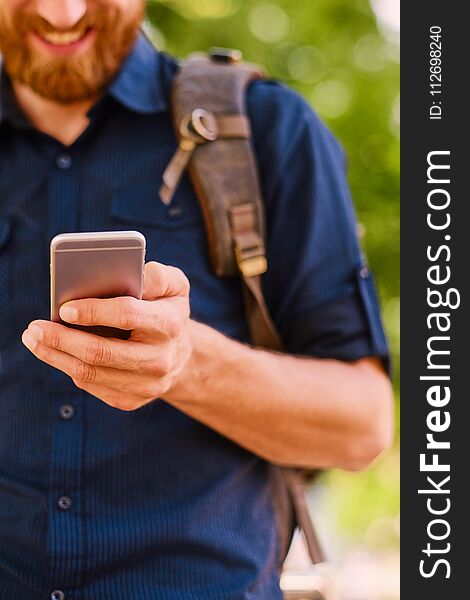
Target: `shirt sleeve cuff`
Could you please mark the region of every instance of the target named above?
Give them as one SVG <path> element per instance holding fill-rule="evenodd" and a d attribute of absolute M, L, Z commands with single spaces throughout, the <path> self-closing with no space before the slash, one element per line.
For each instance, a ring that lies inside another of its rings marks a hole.
<path fill-rule="evenodd" d="M 282 333 L 287 352 L 303 355 L 352 361 L 367 357 L 376 357 L 381 360 L 388 374 L 391 375 L 391 362 L 387 343 L 380 316 L 379 306 L 372 274 L 365 266 L 361 266 L 355 273 L 356 286 L 352 293 L 340 298 L 327 302 L 296 315 Z"/>

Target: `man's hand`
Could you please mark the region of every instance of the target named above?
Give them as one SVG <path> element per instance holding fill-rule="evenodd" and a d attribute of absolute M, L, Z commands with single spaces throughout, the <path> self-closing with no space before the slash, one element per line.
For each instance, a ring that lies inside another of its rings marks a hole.
<path fill-rule="evenodd" d="M 133 330 L 129 341 L 104 338 L 47 321 L 33 321 L 23 335 L 23 342 L 38 358 L 68 374 L 78 386 L 110 405 L 123 410 L 134 410 L 160 397 L 181 411 L 270 462 L 296 467 L 359 469 L 365 467 L 390 443 L 393 422 L 391 387 L 380 363 L 376 358 L 365 358 L 354 362 L 293 356 L 256 349 L 229 338 L 209 327 L 189 319 L 189 284 L 183 273 L 177 269 L 150 262 L 145 269 L 144 301 L 131 298 L 91 299 L 70 302 L 60 307 L 63 321 L 85 325 L 103 325 Z M 66 313 L 66 309 L 74 307 L 77 311 L 76 317 Z"/>
<path fill-rule="evenodd" d="M 135 410 L 168 392 L 179 378 L 191 355 L 192 345 L 189 330 L 189 281 L 179 269 L 154 262 L 145 264 L 143 300 L 127 297 L 108 299 L 87 299 L 68 302 L 61 307 L 60 316 L 66 322 L 85 326 L 100 325 L 132 330 L 129 341 L 105 338 L 48 321 L 38 320 L 31 322 L 22 337 L 22 341 L 37 358 L 69 375 L 77 386 L 112 406 L 124 410 Z"/>

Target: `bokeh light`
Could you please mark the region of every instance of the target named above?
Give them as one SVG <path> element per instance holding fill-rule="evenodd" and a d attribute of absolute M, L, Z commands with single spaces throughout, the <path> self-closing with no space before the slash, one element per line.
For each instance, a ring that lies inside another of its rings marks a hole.
<path fill-rule="evenodd" d="M 251 10 L 249 20 L 250 26 L 253 33 L 258 39 L 264 42 L 271 43 L 279 42 L 285 38 L 289 30 L 290 23 L 288 14 L 279 6 L 275 4 L 264 4 L 255 7 Z"/>

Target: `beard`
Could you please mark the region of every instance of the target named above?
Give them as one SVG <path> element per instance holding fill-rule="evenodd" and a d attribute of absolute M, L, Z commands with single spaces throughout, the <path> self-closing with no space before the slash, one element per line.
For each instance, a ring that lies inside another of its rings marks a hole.
<path fill-rule="evenodd" d="M 28 39 L 31 32 L 42 35 L 56 30 L 39 16 L 34 14 L 18 11 L 8 23 L 0 8 L 0 53 L 3 57 L 4 68 L 11 79 L 27 86 L 44 98 L 65 104 L 96 98 L 109 84 L 130 52 L 137 36 L 143 16 L 145 3 L 143 2 L 131 19 L 116 7 L 90 9 L 69 32 L 84 31 L 93 28 L 95 32 L 95 38 L 90 49 L 78 56 L 51 56 L 33 48 Z"/>

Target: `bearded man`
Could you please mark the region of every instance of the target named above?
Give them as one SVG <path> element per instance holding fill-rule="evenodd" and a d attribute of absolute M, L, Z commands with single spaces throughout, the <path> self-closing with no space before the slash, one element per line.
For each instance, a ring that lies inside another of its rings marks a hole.
<path fill-rule="evenodd" d="M 2 0 L 0 4 L 0 50 L 3 57 L 0 91 L 0 600 L 102 600 L 279 599 L 279 544 L 269 463 L 298 467 L 360 469 L 369 464 L 389 443 L 392 419 L 390 386 L 385 371 L 387 352 L 370 273 L 363 262 L 356 238 L 354 216 L 344 175 L 344 160 L 338 145 L 301 98 L 278 83 L 257 81 L 248 90 L 247 105 L 267 212 L 269 269 L 263 282 L 269 309 L 283 338 L 286 354 L 274 353 L 250 346 L 239 280 L 217 278 L 209 267 L 203 223 L 194 191 L 186 177 L 169 207 L 158 199 L 162 174 L 177 147 L 169 109 L 170 84 L 179 67 L 174 59 L 156 51 L 140 31 L 145 0 Z M 108 325 L 133 329 L 129 340 L 106 339 L 49 321 L 48 242 L 60 232 L 138 229 L 146 235 L 148 256 L 143 298 L 81 299 L 62 306 L 62 320 L 81 325 Z"/>

